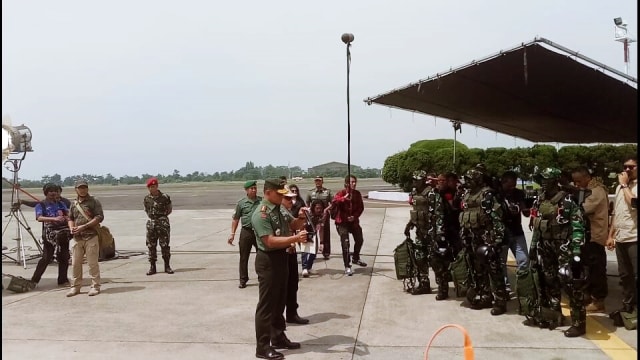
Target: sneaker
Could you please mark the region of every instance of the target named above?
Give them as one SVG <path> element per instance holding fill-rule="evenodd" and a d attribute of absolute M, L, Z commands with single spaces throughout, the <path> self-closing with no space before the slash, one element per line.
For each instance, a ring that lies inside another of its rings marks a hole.
<path fill-rule="evenodd" d="M 303 269 L 302 271 L 302 275 L 304 278 L 308 278 L 309 276 L 309 271 L 307 269 Z"/>
<path fill-rule="evenodd" d="M 96 288 L 91 288 L 88 293 L 88 296 L 95 296 L 99 294 L 100 292 L 100 290 Z"/>
<path fill-rule="evenodd" d="M 348 276 L 352 276 L 353 274 L 352 268 L 351 267 L 347 267 L 346 269 L 345 267 L 345 274 Z"/>
<path fill-rule="evenodd" d="M 605 312 L 605 309 L 604 300 L 594 299 L 584 308 L 588 312 Z"/>
<path fill-rule="evenodd" d="M 76 287 L 73 287 L 67 292 L 66 297 L 72 297 L 79 294 L 80 293 L 80 289 Z"/>
<path fill-rule="evenodd" d="M 354 264 L 358 265 L 362 267 L 366 267 L 367 265 L 368 264 L 362 261 L 363 260 L 357 259 L 359 260 L 354 260 L 353 263 Z"/>

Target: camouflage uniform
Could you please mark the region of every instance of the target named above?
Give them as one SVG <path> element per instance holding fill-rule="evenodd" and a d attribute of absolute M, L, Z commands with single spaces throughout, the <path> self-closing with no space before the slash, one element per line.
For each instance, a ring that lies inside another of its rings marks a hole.
<path fill-rule="evenodd" d="M 533 220 L 533 232 L 530 253 L 530 269 L 537 274 L 533 293 L 526 294 L 519 291 L 518 295 L 521 305 L 521 312 L 528 318 L 524 325 L 535 325 L 552 328 L 562 325 L 561 300 L 561 288 L 564 286 L 570 301 L 570 309 L 572 325 L 564 334 L 568 337 L 580 336 L 585 333 L 586 313 L 583 300 L 584 296 L 582 289 L 586 282 L 585 270 L 580 261 L 581 248 L 585 238 L 585 222 L 581 208 L 568 193 L 561 191 L 558 182 L 561 170 L 548 168 L 536 176 L 544 191 L 534 205 L 536 216 Z M 518 281 L 523 276 L 518 273 Z"/>
<path fill-rule="evenodd" d="M 413 208 L 410 212 L 410 220 L 405 229 L 405 235 L 409 235 L 409 230 L 416 227 L 416 234 L 414 250 L 414 254 L 417 270 L 417 275 L 419 286 L 407 289 L 414 295 L 423 294 L 427 294 L 431 293 L 429 274 L 429 265 L 433 251 L 434 237 L 444 237 L 443 226 L 443 215 L 442 200 L 438 191 L 431 185 L 426 183 L 427 175 L 424 171 L 417 171 L 413 173 L 414 184 L 414 188 L 411 194 L 411 204 Z M 444 282 L 446 283 L 444 279 L 446 267 L 442 269 L 442 264 L 440 261 L 438 268 L 439 272 L 436 272 L 436 281 L 440 284 Z"/>
<path fill-rule="evenodd" d="M 148 248 L 148 258 L 153 268 L 157 260 L 157 246 L 159 242 L 163 259 L 165 264 L 165 271 L 169 273 L 173 272 L 168 271 L 171 254 L 170 253 L 170 224 L 168 216 L 172 206 L 171 200 L 168 194 L 163 193 L 158 190 L 158 195 L 154 196 L 150 194 L 146 195 L 143 202 L 145 211 L 149 218 L 146 223 L 146 245 Z"/>
<path fill-rule="evenodd" d="M 480 166 L 465 173 L 465 184 L 468 188 L 463 197 L 462 211 L 459 218 L 461 227 L 460 236 L 465 249 L 458 255 L 466 257 L 468 264 L 468 288 L 466 294 L 472 309 L 478 309 L 492 307 L 491 315 L 499 315 L 505 313 L 508 295 L 500 261 L 500 255 L 504 234 L 504 225 L 502 220 L 500 204 L 494 198 L 493 190 L 484 183 L 484 171 Z"/>

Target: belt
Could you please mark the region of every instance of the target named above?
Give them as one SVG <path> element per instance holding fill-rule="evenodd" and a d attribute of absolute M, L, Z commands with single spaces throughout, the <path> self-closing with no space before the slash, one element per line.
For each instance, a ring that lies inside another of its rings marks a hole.
<path fill-rule="evenodd" d="M 244 225 L 243 224 L 242 229 L 244 229 L 248 230 L 253 231 L 253 229 L 251 225 L 246 226 Z"/>
<path fill-rule="evenodd" d="M 286 249 L 282 249 L 266 250 L 258 249 L 258 252 L 262 252 L 266 254 L 279 254 L 286 253 Z"/>

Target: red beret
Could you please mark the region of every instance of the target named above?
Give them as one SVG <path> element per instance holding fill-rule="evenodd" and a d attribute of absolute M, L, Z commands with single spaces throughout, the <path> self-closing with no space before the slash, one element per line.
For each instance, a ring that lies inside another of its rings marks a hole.
<path fill-rule="evenodd" d="M 153 177 L 151 178 L 149 178 L 146 183 L 146 186 L 149 187 L 153 185 L 158 185 L 158 181 L 157 178 Z"/>

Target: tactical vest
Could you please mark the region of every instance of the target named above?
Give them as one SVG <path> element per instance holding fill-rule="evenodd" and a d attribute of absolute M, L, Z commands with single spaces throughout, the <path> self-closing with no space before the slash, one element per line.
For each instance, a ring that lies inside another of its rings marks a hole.
<path fill-rule="evenodd" d="M 479 229 L 484 228 L 491 223 L 490 217 L 484 210 L 482 207 L 482 203 L 485 193 L 491 189 L 487 187 L 485 187 L 473 194 L 467 194 L 463 200 L 464 208 L 459 217 L 461 227 L 469 229 Z"/>
<path fill-rule="evenodd" d="M 537 210 L 537 216 L 533 220 L 534 231 L 538 229 L 541 239 L 552 240 L 566 240 L 571 230 L 571 224 L 569 219 L 564 219 L 559 213 L 560 203 L 565 197 L 567 193 L 560 191 L 550 199 L 542 199 L 538 205 Z"/>
<path fill-rule="evenodd" d="M 413 208 L 410 212 L 410 219 L 413 224 L 420 230 L 425 231 L 429 229 L 430 221 L 430 208 L 429 193 L 433 190 L 429 187 L 428 187 L 418 194 L 414 194 L 412 198 L 412 204 Z"/>

